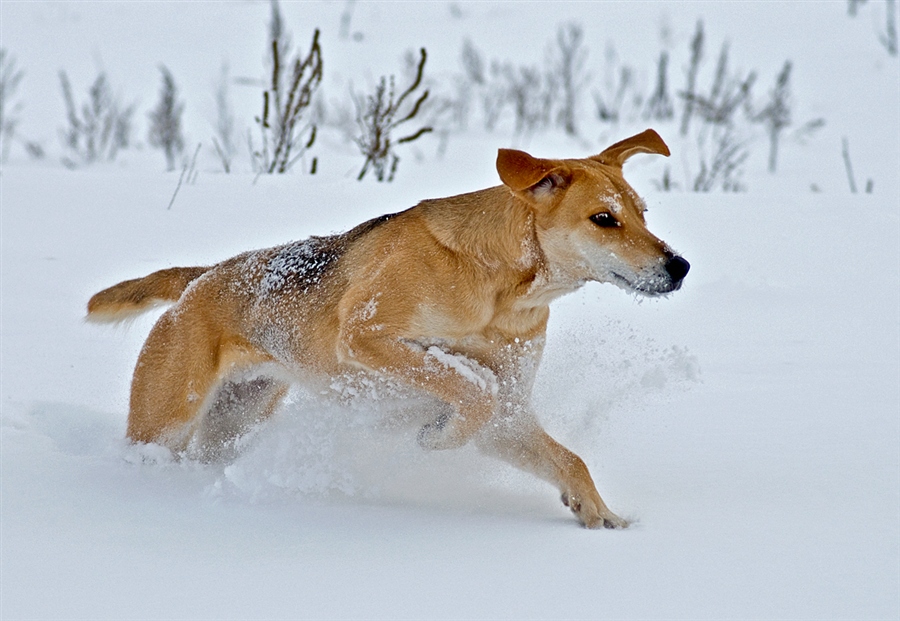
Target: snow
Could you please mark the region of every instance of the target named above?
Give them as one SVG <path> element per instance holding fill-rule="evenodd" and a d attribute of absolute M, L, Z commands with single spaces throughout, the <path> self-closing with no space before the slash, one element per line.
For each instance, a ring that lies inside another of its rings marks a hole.
<path fill-rule="evenodd" d="M 130 375 L 140 347 L 159 311 L 114 328 L 82 321 L 89 295 L 118 281 L 176 265 L 209 265 L 239 253 L 338 231 L 428 199 L 496 185 L 496 148 L 521 147 L 538 156 L 585 156 L 645 127 L 606 127 L 578 141 L 551 132 L 527 138 L 470 129 L 450 137 L 442 158 L 425 138 L 405 153 L 394 184 L 354 181 L 361 161 L 336 138 L 323 136 L 320 174 L 256 178 L 248 169 L 223 175 L 205 149 L 196 182 L 184 184 L 169 211 L 179 173 L 165 174 L 162 155 L 132 149 L 114 163 L 68 171 L 59 162 L 56 132 L 64 117 L 56 72 L 65 67 L 77 93 L 104 67 L 125 102 L 140 96 L 138 123 L 154 101 L 162 61 L 184 88 L 190 139 L 205 142 L 214 108 L 212 83 L 224 58 L 238 77 L 257 74 L 269 5 L 265 3 L 75 3 L 0 3 L 1 39 L 25 71 L 21 135 L 42 140 L 52 155 L 35 163 L 16 147 L 0 173 L 0 409 L 0 619 L 596 618 L 898 618 L 900 614 L 900 160 L 899 61 L 883 52 L 873 31 L 875 2 L 850 21 L 844 3 L 556 3 L 550 19 L 543 3 L 357 3 L 350 28 L 365 35 L 361 43 L 338 38 L 343 3 L 284 3 L 285 16 L 299 44 L 314 26 L 322 27 L 327 84 L 362 83 L 399 68 L 402 51 L 426 44 L 436 74 L 453 71 L 465 37 L 492 57 L 539 63 L 558 23 L 578 18 L 597 63 L 608 40 L 625 63 L 652 68 L 663 26 L 682 52 L 702 16 L 712 56 L 726 37 L 736 66 L 762 69 L 761 84 L 769 84 L 785 59 L 793 59 L 796 121 L 822 116 L 827 126 L 807 144 L 784 143 L 778 176 L 765 174 L 765 142 L 755 145 L 744 194 L 659 192 L 653 183 L 667 163 L 678 177 L 683 166 L 675 126 L 657 127 L 674 152 L 671 159 L 635 155 L 625 174 L 647 203 L 650 229 L 688 258 L 692 267 L 681 290 L 660 300 L 634 299 L 612 286 L 589 285 L 555 303 L 533 401 L 548 432 L 585 459 L 609 508 L 635 522 L 627 531 L 585 531 L 559 502 L 554 489 L 471 449 L 426 453 L 416 443 L 415 403 L 387 394 L 377 403 L 329 398 L 296 389 L 276 419 L 250 433 L 243 454 L 225 465 L 177 461 L 157 446 L 130 446 L 123 440 Z M 846 135 L 859 181 L 874 179 L 873 194 L 849 194 L 840 149 Z M 258 92 L 234 89 L 235 107 L 246 118 L 258 112 Z"/>
<path fill-rule="evenodd" d="M 460 354 L 454 354 L 447 352 L 436 346 L 432 345 L 426 349 L 426 359 L 432 358 L 445 367 L 456 371 L 461 377 L 475 386 L 479 391 L 488 392 L 495 396 L 499 389 L 496 376 L 492 371 L 483 367 L 476 362 Z"/>

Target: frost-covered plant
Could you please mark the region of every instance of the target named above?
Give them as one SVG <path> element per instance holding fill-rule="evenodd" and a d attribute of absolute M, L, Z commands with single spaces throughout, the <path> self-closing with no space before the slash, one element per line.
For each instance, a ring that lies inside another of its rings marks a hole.
<path fill-rule="evenodd" d="M 546 78 L 550 75 L 542 72 L 537 66 L 515 66 L 507 62 L 501 69 L 504 78 L 506 82 L 506 95 L 514 112 L 516 134 L 524 134 L 531 133 L 548 125 L 550 121 L 553 98 L 554 85 Z"/>
<path fill-rule="evenodd" d="M 484 118 L 484 126 L 487 131 L 493 131 L 498 125 L 509 102 L 507 87 L 502 78 L 503 66 L 497 61 L 491 61 L 489 72 L 490 78 L 482 89 L 481 101 Z"/>
<path fill-rule="evenodd" d="M 697 90 L 696 78 L 702 58 L 704 39 L 702 22 L 698 22 L 697 29 L 691 44 L 691 64 L 688 72 L 686 89 L 679 93 L 684 105 L 681 128 L 682 132 L 687 132 L 693 117 L 698 116 L 704 123 L 694 131 L 699 149 L 698 170 L 688 184 L 693 191 L 706 192 L 716 189 L 727 191 L 743 191 L 745 187 L 741 181 L 744 166 L 749 156 L 749 149 L 745 131 L 738 127 L 741 117 L 736 116 L 741 109 L 749 113 L 752 88 L 756 79 L 756 73 L 752 71 L 745 75 L 731 74 L 728 67 L 728 45 L 722 44 L 712 83 L 708 92 L 702 93 Z"/>
<path fill-rule="evenodd" d="M 885 27 L 884 32 L 877 33 L 879 41 L 891 56 L 898 56 L 898 13 L 896 0 L 885 0 L 884 4 L 885 8 Z M 865 4 L 866 0 L 848 0 L 848 14 L 851 18 L 857 16 L 860 5 Z"/>
<path fill-rule="evenodd" d="M 704 41 L 705 39 L 702 21 L 698 21 L 694 37 L 691 42 L 691 57 L 687 74 L 687 81 L 685 90 L 681 93 L 684 103 L 680 128 L 680 135 L 687 136 L 694 109 L 693 103 L 695 98 L 696 80 L 703 54 Z"/>
<path fill-rule="evenodd" d="M 437 101 L 434 105 L 438 113 L 447 115 L 451 124 L 460 130 L 466 129 L 471 111 L 474 97 L 483 91 L 487 80 L 487 71 L 484 58 L 480 51 L 472 44 L 471 40 L 465 39 L 460 57 L 463 73 L 452 77 L 452 87 L 453 91 L 451 95 L 442 97 L 438 94 Z"/>
<path fill-rule="evenodd" d="M 696 192 L 707 192 L 717 189 L 733 192 L 743 191 L 745 188 L 741 181 L 743 166 L 749 154 L 745 141 L 738 138 L 733 128 L 729 126 L 714 126 L 708 131 L 702 131 L 698 137 L 698 145 L 700 149 L 699 169 L 692 183 L 692 190 Z"/>
<path fill-rule="evenodd" d="M 184 151 L 184 139 L 181 127 L 181 119 L 184 108 L 184 103 L 177 100 L 178 94 L 174 78 L 165 66 L 160 66 L 162 77 L 162 83 L 159 100 L 156 106 L 149 115 L 150 124 L 148 138 L 150 145 L 163 151 L 166 158 L 168 171 L 174 170 L 177 157 Z"/>
<path fill-rule="evenodd" d="M 667 121 L 674 117 L 674 109 L 668 91 L 668 79 L 667 75 L 668 59 L 668 52 L 661 52 L 657 67 L 657 82 L 653 95 L 648 99 L 644 114 L 644 119 L 659 121 Z"/>
<path fill-rule="evenodd" d="M 583 43 L 584 35 L 582 28 L 576 24 L 571 23 L 560 26 L 557 31 L 556 47 L 552 49 L 549 75 L 554 78 L 553 85 L 558 87 L 561 93 L 557 122 L 571 137 L 578 134 L 576 122 L 582 92 L 589 79 L 585 69 L 587 50 Z"/>
<path fill-rule="evenodd" d="M 23 71 L 17 68 L 15 58 L 4 48 L 0 48 L 0 162 L 5 162 L 8 156 L 11 143 L 16 133 L 16 129 L 19 121 L 18 115 L 22 107 L 21 102 L 16 100 L 16 91 L 24 75 Z"/>
<path fill-rule="evenodd" d="M 857 186 L 850 155 L 849 146 L 849 142 L 846 137 L 842 137 L 842 155 L 848 179 L 850 192 L 854 194 L 857 193 Z M 866 180 L 865 192 L 868 194 L 872 194 L 874 187 L 874 180 L 870 178 Z"/>
<path fill-rule="evenodd" d="M 62 141 L 69 154 L 62 158 L 63 164 L 71 168 L 101 160 L 113 161 L 119 150 L 129 147 L 132 126 L 131 123 L 135 105 L 122 109 L 113 95 L 112 90 L 104 73 L 99 74 L 89 89 L 87 100 L 78 107 L 75 102 L 70 83 L 65 72 L 60 70 L 60 81 L 67 113 L 67 126 L 60 130 Z"/>
<path fill-rule="evenodd" d="M 395 96 L 395 78 L 382 76 L 371 95 L 352 94 L 356 109 L 356 120 L 359 132 L 354 140 L 365 158 L 363 166 L 358 176 L 358 180 L 362 180 L 371 168 L 378 181 L 393 181 L 399 161 L 399 157 L 395 150 L 398 145 L 413 142 L 433 129 L 429 126 L 424 126 L 400 139 L 393 140 L 392 135 L 400 126 L 414 120 L 429 94 L 427 89 L 422 92 L 411 106 L 406 105 L 407 100 L 418 90 L 422 82 L 427 55 L 425 48 L 422 47 L 413 82 L 399 96 Z"/>
<path fill-rule="evenodd" d="M 782 131 L 791 124 L 790 95 L 790 74 L 792 65 L 790 61 L 786 61 L 781 71 L 777 76 L 775 85 L 770 94 L 769 101 L 761 111 L 754 116 L 754 120 L 761 123 L 765 126 L 769 139 L 770 145 L 768 163 L 769 172 L 776 173 L 779 142 Z"/>
<path fill-rule="evenodd" d="M 848 0 L 848 13 L 851 17 L 855 17 L 858 12 L 858 7 L 866 2 L 866 0 Z"/>
<path fill-rule="evenodd" d="M 482 54 L 474 45 L 468 37 L 464 42 L 461 54 L 461 63 L 463 67 L 465 76 L 472 83 L 476 85 L 483 85 L 486 81 L 486 64 Z"/>
<path fill-rule="evenodd" d="M 671 170 L 669 166 L 666 166 L 662 176 L 659 180 L 653 180 L 652 182 L 659 191 L 672 191 L 680 188 L 680 185 L 673 180 L 671 174 Z"/>
<path fill-rule="evenodd" d="M 559 27 L 556 37 L 548 47 L 544 64 L 526 64 L 495 59 L 487 60 L 469 39 L 464 42 L 461 58 L 463 72 L 456 77 L 456 95 L 459 100 L 447 105 L 456 112 L 454 119 L 460 127 L 465 126 L 470 109 L 480 111 L 483 127 L 491 132 L 509 118 L 516 134 L 527 134 L 556 125 L 570 135 L 577 135 L 580 103 L 589 80 L 585 67 L 587 54 L 582 28 L 574 24 L 566 24 Z M 479 105 L 470 105 L 473 100 Z"/>
<path fill-rule="evenodd" d="M 259 148 L 254 148 L 251 137 L 251 152 L 256 169 L 261 173 L 284 173 L 296 163 L 314 143 L 316 136 L 316 124 L 304 118 L 313 101 L 313 97 L 321 82 L 323 69 L 321 48 L 319 42 L 319 30 L 315 29 L 309 52 L 304 56 L 296 55 L 292 61 L 285 63 L 290 53 L 290 39 L 283 25 L 283 21 L 277 1 L 272 1 L 272 16 L 269 27 L 271 76 L 268 87 L 263 93 L 263 113 L 254 120 L 259 127 L 261 143 Z M 315 172 L 316 162 L 314 157 L 311 172 Z"/>
<path fill-rule="evenodd" d="M 595 90 L 594 97 L 598 119 L 604 122 L 618 122 L 622 116 L 623 112 L 623 106 L 628 90 L 632 87 L 633 75 L 631 67 L 623 66 L 619 71 L 616 85 L 611 96 L 604 96 Z"/>
<path fill-rule="evenodd" d="M 885 32 L 878 37 L 890 55 L 894 56 L 898 56 L 898 13 L 896 0 L 886 0 L 886 9 Z"/>
<path fill-rule="evenodd" d="M 708 124 L 719 125 L 733 125 L 735 121 L 734 114 L 749 102 L 750 93 L 756 78 L 756 72 L 750 72 L 745 78 L 738 75 L 729 75 L 728 68 L 728 48 L 726 43 L 722 45 L 714 78 L 709 93 L 705 94 L 693 93 L 686 91 L 681 94 L 687 105 Z"/>
<path fill-rule="evenodd" d="M 237 152 L 237 145 L 235 139 L 235 121 L 230 102 L 228 89 L 229 81 L 229 71 L 227 65 L 223 65 L 219 81 L 216 86 L 215 98 L 216 106 L 216 119 L 212 141 L 216 152 L 226 173 L 230 172 L 233 159 Z"/>
<path fill-rule="evenodd" d="M 628 65 L 619 65 L 614 48 L 610 46 L 606 49 L 605 58 L 606 76 L 604 80 L 603 91 L 595 90 L 593 94 L 597 119 L 605 123 L 618 123 L 625 116 L 625 103 L 629 100 L 636 102 L 640 101 L 640 97 L 634 93 L 634 71 Z"/>

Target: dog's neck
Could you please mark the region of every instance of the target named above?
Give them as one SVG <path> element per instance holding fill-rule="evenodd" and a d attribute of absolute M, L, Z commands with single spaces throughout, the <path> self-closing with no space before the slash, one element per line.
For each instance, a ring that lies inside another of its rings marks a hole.
<path fill-rule="evenodd" d="M 504 186 L 498 186 L 437 201 L 423 201 L 418 207 L 425 219 L 429 231 L 441 245 L 454 253 L 458 259 L 477 269 L 485 280 L 501 283 L 514 283 L 512 296 L 518 298 L 516 307 L 527 308 L 546 306 L 553 300 L 577 289 L 585 282 L 574 280 L 552 268 L 540 242 L 532 207 L 516 197 Z"/>
<path fill-rule="evenodd" d="M 429 231 L 440 244 L 455 254 L 462 261 L 480 266 L 492 273 L 500 272 L 504 278 L 509 278 L 510 272 L 532 274 L 541 267 L 543 260 L 536 234 L 533 213 L 527 205 L 521 204 L 504 185 L 436 201 L 424 201 L 418 206 L 425 219 Z"/>

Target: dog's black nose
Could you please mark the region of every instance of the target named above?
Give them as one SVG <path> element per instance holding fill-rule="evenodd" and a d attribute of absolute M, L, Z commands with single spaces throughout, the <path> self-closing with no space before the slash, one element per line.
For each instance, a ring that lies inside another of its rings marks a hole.
<path fill-rule="evenodd" d="M 679 256 L 674 256 L 667 261 L 665 265 L 666 270 L 675 283 L 678 283 L 682 281 L 689 271 L 690 265 L 688 261 Z"/>

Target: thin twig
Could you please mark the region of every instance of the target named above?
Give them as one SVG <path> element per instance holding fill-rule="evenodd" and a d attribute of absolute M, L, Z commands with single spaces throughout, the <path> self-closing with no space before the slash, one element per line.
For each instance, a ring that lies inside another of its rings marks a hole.
<path fill-rule="evenodd" d="M 178 183 L 168 206 L 166 210 L 170 210 L 174 203 L 176 197 L 179 191 L 186 173 L 188 169 L 188 165 L 186 163 L 183 167 Z"/>
<path fill-rule="evenodd" d="M 197 157 L 203 143 L 198 143 L 196 150 L 190 163 L 185 162 L 178 183 L 168 206 L 166 210 L 170 210 L 181 187 L 186 174 L 188 177 L 189 183 L 194 183 L 196 180 L 195 166 Z M 190 174 L 186 173 L 190 170 Z"/>
<path fill-rule="evenodd" d="M 857 188 L 854 177 L 850 158 L 848 140 L 845 136 L 842 139 L 842 153 L 848 177 L 851 193 L 857 193 Z"/>

